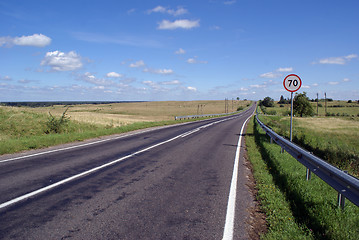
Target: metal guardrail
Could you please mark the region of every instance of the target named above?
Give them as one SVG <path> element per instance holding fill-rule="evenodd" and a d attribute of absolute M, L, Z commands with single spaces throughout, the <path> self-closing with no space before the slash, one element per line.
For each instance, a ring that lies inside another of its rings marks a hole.
<path fill-rule="evenodd" d="M 307 180 L 309 171 L 313 172 L 315 174 L 338 192 L 338 202 L 339 206 L 344 207 L 344 200 L 343 196 L 348 199 L 356 205 L 359 206 L 359 179 L 358 179 L 339 169 L 333 166 L 321 159 L 317 157 L 293 143 L 279 135 L 265 125 L 259 120 L 258 115 L 256 115 L 256 119 L 259 124 L 266 133 L 275 142 L 291 155 L 298 161 L 304 165 L 307 169 Z"/>

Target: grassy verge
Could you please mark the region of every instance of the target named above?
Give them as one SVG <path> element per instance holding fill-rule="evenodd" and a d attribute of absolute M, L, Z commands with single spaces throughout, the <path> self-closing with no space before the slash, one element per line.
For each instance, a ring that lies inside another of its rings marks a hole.
<path fill-rule="evenodd" d="M 76 121 L 71 119 L 64 124 L 59 128 L 59 132 L 55 133 L 48 130 L 49 117 L 48 113 L 37 111 L 27 108 L 18 108 L 0 107 L 0 155 L 18 152 L 26 150 L 43 148 L 51 146 L 103 136 L 122 133 L 146 128 L 176 124 L 184 122 L 203 120 L 208 118 L 200 118 L 188 120 L 182 120 L 144 121 L 139 121 L 117 126 L 112 125 L 94 124 Z M 61 107 L 61 111 L 57 111 L 56 118 L 64 111 L 64 107 Z"/>
<path fill-rule="evenodd" d="M 359 130 L 359 123 L 356 121 L 332 118 L 294 118 L 293 125 L 293 141 L 307 150 L 331 164 L 336 166 L 341 169 L 349 171 L 349 173 L 357 177 L 359 176 Z M 260 115 L 260 120 L 276 132 L 281 135 L 289 138 L 289 130 L 290 120 L 288 117 L 274 116 L 268 116 Z"/>
<path fill-rule="evenodd" d="M 4 143 L 0 145 L 0 155 L 5 154 L 18 152 L 26 150 L 43 148 L 56 145 L 61 144 L 89 139 L 113 134 L 117 134 L 136 130 L 146 128 L 158 126 L 162 126 L 166 125 L 173 124 L 174 121 L 165 121 L 161 122 L 153 122 L 135 123 L 127 125 L 121 127 L 111 128 L 102 128 L 94 126 L 94 129 L 87 129 L 74 132 L 67 132 L 58 134 L 52 133 L 54 134 L 38 135 L 21 137 L 15 138 L 11 138 L 6 140 L 0 141 Z"/>
<path fill-rule="evenodd" d="M 287 153 L 280 153 L 280 147 L 274 144 L 270 144 L 269 139 L 261 129 L 257 123 L 252 120 L 249 124 L 247 130 L 246 142 L 249 159 L 253 166 L 253 173 L 257 182 L 258 194 L 258 198 L 261 203 L 261 207 L 267 216 L 268 228 L 268 232 L 262 239 L 356 239 L 359 234 L 359 208 L 347 200 L 345 210 L 338 209 L 336 202 L 337 193 L 319 178 L 313 175 L 310 181 L 305 181 L 305 167 L 298 162 Z"/>

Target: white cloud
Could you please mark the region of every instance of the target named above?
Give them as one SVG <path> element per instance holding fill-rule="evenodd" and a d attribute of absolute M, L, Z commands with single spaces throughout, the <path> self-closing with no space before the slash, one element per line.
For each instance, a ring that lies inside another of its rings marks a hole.
<path fill-rule="evenodd" d="M 153 12 L 157 12 L 164 13 L 166 12 L 166 8 L 162 6 L 158 6 L 150 10 L 148 10 L 148 12 L 149 14 Z"/>
<path fill-rule="evenodd" d="M 340 83 L 336 81 L 331 81 L 327 83 L 330 85 L 338 85 Z"/>
<path fill-rule="evenodd" d="M 179 55 L 187 53 L 186 52 L 184 49 L 180 48 L 176 51 L 175 50 L 175 54 L 179 54 Z"/>
<path fill-rule="evenodd" d="M 279 68 L 278 67 L 277 72 L 292 72 L 293 70 L 293 68 L 292 67 L 289 67 L 285 68 Z"/>
<path fill-rule="evenodd" d="M 269 72 L 267 73 L 261 74 L 260 77 L 265 78 L 274 78 L 281 77 L 282 75 L 281 73 L 277 73 Z"/>
<path fill-rule="evenodd" d="M 350 55 L 339 57 L 331 57 L 319 60 L 318 64 L 334 64 L 343 65 L 347 63 L 349 61 L 358 57 L 358 55 L 356 54 L 350 54 Z M 313 63 L 316 64 L 316 62 Z"/>
<path fill-rule="evenodd" d="M 35 34 L 28 36 L 14 37 L 16 38 L 8 37 L 0 37 L 0 46 L 4 46 L 3 45 L 10 47 L 14 45 L 23 46 L 27 46 L 44 47 L 50 44 L 52 40 L 48 37 L 42 34 Z"/>
<path fill-rule="evenodd" d="M 172 74 L 175 72 L 171 69 L 159 69 L 145 68 L 143 71 L 143 72 L 147 72 L 156 74 L 167 75 Z"/>
<path fill-rule="evenodd" d="M 251 88 L 265 88 L 266 86 L 264 83 L 263 85 L 257 84 L 253 84 L 255 85 L 250 85 Z"/>
<path fill-rule="evenodd" d="M 345 78 L 344 77 L 343 82 L 349 82 L 352 81 L 348 78 Z"/>
<path fill-rule="evenodd" d="M 196 63 L 196 59 L 193 58 L 189 58 L 187 61 L 187 63 L 193 64 Z"/>
<path fill-rule="evenodd" d="M 30 36 L 29 36 L 16 37 L 14 40 L 14 44 L 17 45 L 25 46 L 29 46 L 44 47 L 50 44 L 52 39 L 42 34 L 34 34 Z"/>
<path fill-rule="evenodd" d="M 310 89 L 310 86 L 308 85 L 302 85 L 301 87 L 306 89 Z"/>
<path fill-rule="evenodd" d="M 122 76 L 124 75 L 114 72 L 110 72 L 106 74 L 107 77 L 116 78 L 124 77 Z"/>
<path fill-rule="evenodd" d="M 115 84 L 114 82 L 110 80 L 106 80 L 101 78 L 96 78 L 92 73 L 88 72 L 84 73 L 86 74 L 80 75 L 79 76 L 79 80 L 83 80 L 82 81 L 97 85 L 98 87 L 103 86 L 115 86 Z"/>
<path fill-rule="evenodd" d="M 177 9 L 176 10 L 167 8 L 162 6 L 158 6 L 152 9 L 147 11 L 150 14 L 154 12 L 157 13 L 166 13 L 171 15 L 176 16 L 182 15 L 188 13 L 188 10 L 182 7 L 177 7 Z"/>
<path fill-rule="evenodd" d="M 8 46 L 8 47 L 13 45 L 13 38 L 9 37 L 0 37 L 0 47 L 4 46 L 2 45 Z"/>
<path fill-rule="evenodd" d="M 143 60 L 140 60 L 134 63 L 131 63 L 129 66 L 132 68 L 137 68 L 145 66 L 145 64 Z"/>
<path fill-rule="evenodd" d="M 103 90 L 106 88 L 103 86 L 96 86 L 92 88 L 95 90 Z"/>
<path fill-rule="evenodd" d="M 83 65 L 81 61 L 81 58 L 76 52 L 72 51 L 66 53 L 58 51 L 55 51 L 51 52 L 47 52 L 44 58 L 41 63 L 41 65 L 45 66 L 49 66 L 54 71 L 71 71 L 76 70 L 82 67 Z"/>
<path fill-rule="evenodd" d="M 164 85 L 178 85 L 182 83 L 178 80 L 174 80 L 172 81 L 165 81 L 161 83 Z"/>
<path fill-rule="evenodd" d="M 199 20 L 195 20 L 193 21 L 186 19 L 182 19 L 180 20 L 176 20 L 173 22 L 172 22 L 168 20 L 163 20 L 163 21 L 159 23 L 158 29 L 165 30 L 173 30 L 178 28 L 187 29 L 195 28 L 200 26 L 199 24 Z"/>
<path fill-rule="evenodd" d="M 136 11 L 136 9 L 134 8 L 130 9 L 127 11 L 128 16 L 129 15 L 130 15 Z"/>
<path fill-rule="evenodd" d="M 187 59 L 187 61 L 186 62 L 190 64 L 207 64 L 208 62 L 209 61 L 205 61 L 197 60 L 197 57 L 192 58 Z"/>
<path fill-rule="evenodd" d="M 197 88 L 189 86 L 186 88 L 189 92 L 190 91 L 196 92 L 197 90 Z"/>
<path fill-rule="evenodd" d="M 210 28 L 212 30 L 220 30 L 221 28 L 219 26 L 215 25 Z"/>
<path fill-rule="evenodd" d="M 316 87 L 320 85 L 317 83 L 312 84 L 313 87 Z"/>
<path fill-rule="evenodd" d="M 0 76 L 0 80 L 8 81 L 12 81 L 12 78 L 9 76 Z"/>
<path fill-rule="evenodd" d="M 356 54 L 351 54 L 349 55 L 344 57 L 345 59 L 350 60 L 358 57 L 358 55 Z"/>

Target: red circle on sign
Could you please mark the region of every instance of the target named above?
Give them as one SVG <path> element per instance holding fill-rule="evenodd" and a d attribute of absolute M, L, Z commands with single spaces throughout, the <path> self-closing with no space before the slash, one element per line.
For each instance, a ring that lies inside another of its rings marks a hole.
<path fill-rule="evenodd" d="M 295 74 L 291 74 L 287 76 L 286 76 L 283 82 L 283 85 L 286 90 L 290 92 L 295 92 L 299 90 L 302 84 L 302 82 L 300 78 L 300 77 Z M 293 87 L 289 89 L 289 87 L 293 84 L 295 80 L 299 80 L 299 84 L 293 88 Z M 287 78 L 292 77 L 297 78 L 293 80 L 292 81 Z M 286 85 L 287 80 L 290 83 L 288 87 Z"/>

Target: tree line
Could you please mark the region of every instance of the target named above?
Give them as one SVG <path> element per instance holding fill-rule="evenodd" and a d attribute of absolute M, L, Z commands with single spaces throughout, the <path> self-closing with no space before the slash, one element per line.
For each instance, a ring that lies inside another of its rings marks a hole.
<path fill-rule="evenodd" d="M 296 93 L 294 98 L 293 101 L 293 114 L 294 114 L 301 117 L 306 116 L 314 116 L 314 110 L 311 104 L 310 103 L 310 99 L 307 97 L 306 92 L 302 92 L 304 93 Z M 260 104 L 261 108 L 266 107 L 273 107 L 275 106 L 274 101 L 273 99 L 269 97 L 265 97 L 262 101 L 261 99 Z M 290 99 L 285 99 L 282 95 L 278 103 L 281 104 L 290 104 Z"/>

